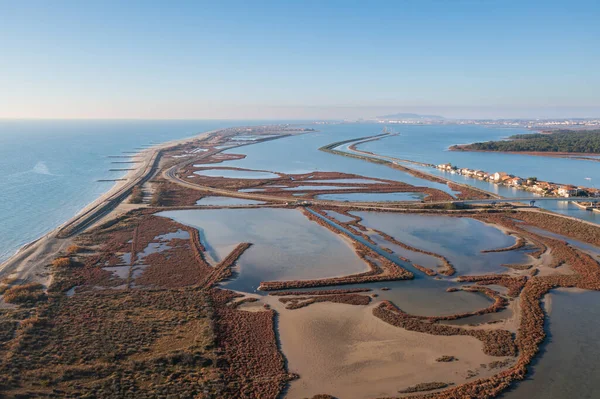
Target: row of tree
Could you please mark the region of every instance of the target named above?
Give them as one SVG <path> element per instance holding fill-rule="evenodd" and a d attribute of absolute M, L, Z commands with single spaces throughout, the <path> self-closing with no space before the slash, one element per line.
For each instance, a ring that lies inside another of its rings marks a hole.
<path fill-rule="evenodd" d="M 600 154 L 600 129 L 583 131 L 559 130 L 550 134 L 522 134 L 510 136 L 508 140 L 475 143 L 459 147 L 465 150 L 502 151 L 545 152 L 591 153 Z"/>

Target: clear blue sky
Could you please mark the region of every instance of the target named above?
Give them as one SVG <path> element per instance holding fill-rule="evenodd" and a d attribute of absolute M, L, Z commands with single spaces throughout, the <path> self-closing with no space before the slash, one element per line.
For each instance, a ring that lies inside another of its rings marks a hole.
<path fill-rule="evenodd" d="M 111 118 L 310 118 L 366 116 L 399 111 L 433 112 L 453 117 L 566 116 L 600 116 L 600 1 L 424 0 L 368 1 L 289 0 L 269 1 L 28 1 L 0 0 L 0 117 Z"/>

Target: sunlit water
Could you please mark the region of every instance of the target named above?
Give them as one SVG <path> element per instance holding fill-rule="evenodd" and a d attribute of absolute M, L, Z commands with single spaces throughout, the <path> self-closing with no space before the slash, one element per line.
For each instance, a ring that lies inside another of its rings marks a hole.
<path fill-rule="evenodd" d="M 340 201 L 359 202 L 381 202 L 404 201 L 418 201 L 423 199 L 424 195 L 420 193 L 403 192 L 397 193 L 364 193 L 346 193 L 324 194 L 319 194 L 315 197 L 319 199 Z"/>
<path fill-rule="evenodd" d="M 227 283 L 228 288 L 248 292 L 254 292 L 262 281 L 324 278 L 361 272 L 367 270 L 368 265 L 355 255 L 351 244 L 322 226 L 307 219 L 300 211 L 284 209 L 223 209 L 219 210 L 189 210 L 160 212 L 161 215 L 198 229 L 203 243 L 207 247 L 209 256 L 218 262 L 229 254 L 239 243 L 248 242 L 253 244 L 238 261 L 239 273 L 233 280 Z"/>
<path fill-rule="evenodd" d="M 547 325 L 548 335 L 546 342 L 542 346 L 541 354 L 533 363 L 530 374 L 526 380 L 517 384 L 513 389 L 500 397 L 504 399 L 522 399 L 541 398 L 552 399 L 575 398 L 594 399 L 599 397 L 600 387 L 600 363 L 598 359 L 600 355 L 600 340 L 598 340 L 598 331 L 600 331 L 600 293 L 592 291 L 577 293 L 555 290 L 550 294 L 552 305 Z"/>
<path fill-rule="evenodd" d="M 513 129 L 476 126 L 431 125 L 427 126 L 407 126 L 396 127 L 400 135 L 361 144 L 357 148 L 388 156 L 435 164 L 450 162 L 457 166 L 485 170 L 489 172 L 502 171 L 524 177 L 537 177 L 542 180 L 588 186 L 595 186 L 594 176 L 600 176 L 600 163 L 582 160 L 496 153 L 476 153 L 447 151 L 452 144 L 501 139 L 514 134 L 530 133 L 524 129 Z M 244 148 L 245 159 L 227 162 L 227 166 L 280 171 L 287 173 L 309 173 L 315 171 L 339 171 L 372 177 L 402 181 L 412 185 L 436 188 L 449 193 L 454 193 L 446 185 L 425 180 L 386 166 L 367 162 L 363 160 L 329 154 L 317 149 L 334 142 L 374 135 L 381 133 L 382 124 L 324 124 L 318 127 L 318 132 L 268 142 Z M 469 184 L 508 197 L 534 197 L 532 193 L 443 172 L 430 168 L 422 168 L 410 163 L 408 166 L 441 175 L 455 181 Z M 566 202 L 537 201 L 536 205 L 550 210 L 591 221 L 600 223 L 600 214 L 586 211 Z M 227 152 L 236 153 L 241 151 L 233 148 Z M 345 144 L 338 149 L 346 148 L 351 144 Z"/>
<path fill-rule="evenodd" d="M 265 179 L 278 178 L 279 175 L 272 173 L 268 172 L 252 171 L 241 170 L 219 169 L 208 169 L 206 170 L 201 170 L 193 173 L 201 176 L 218 177 L 232 178 L 239 179 Z"/>
<path fill-rule="evenodd" d="M 427 250 L 444 256 L 453 264 L 458 274 L 481 274 L 506 272 L 506 268 L 500 264 L 526 263 L 529 259 L 523 251 L 517 251 L 482 253 L 482 250 L 507 247 L 515 243 L 515 238 L 507 235 L 498 229 L 473 219 L 442 216 L 403 214 L 396 214 L 369 212 L 351 212 L 364 220 L 360 223 L 367 227 L 374 228 L 390 235 L 399 241 L 414 247 Z M 417 253 L 406 253 L 407 257 L 416 261 Z M 428 262 L 422 265 L 429 267 L 432 263 Z"/>
<path fill-rule="evenodd" d="M 123 155 L 122 151 L 134 151 L 141 146 L 190 136 L 205 131 L 230 126 L 269 123 L 263 121 L 6 121 L 0 121 L 0 163 L 3 173 L 0 177 L 0 261 L 5 259 L 23 245 L 48 232 L 74 215 L 86 205 L 111 188 L 111 182 L 98 183 L 98 179 L 112 179 L 121 177 L 125 172 L 108 172 L 112 168 L 126 168 L 128 164 L 111 164 L 124 159 L 106 157 L 110 155 Z M 365 149 L 387 155 L 434 163 L 452 162 L 456 165 L 493 171 L 500 170 L 523 176 L 534 176 L 551 181 L 588 185 L 596 184 L 593 176 L 600 176 L 600 163 L 590 161 L 505 154 L 447 152 L 447 147 L 453 144 L 498 139 L 512 134 L 526 132 L 521 129 L 498 129 L 475 126 L 403 126 L 398 129 L 401 135 L 361 145 Z M 228 162 L 222 165 L 296 173 L 304 173 L 314 171 L 337 171 L 400 181 L 420 186 L 433 187 L 452 193 L 446 185 L 426 181 L 386 166 L 321 152 L 318 148 L 336 141 L 372 135 L 380 133 L 383 126 L 376 124 L 318 125 L 319 132 L 270 141 L 229 151 L 234 153 L 242 152 L 248 155 L 246 159 Z M 546 203 L 542 206 L 570 215 L 600 222 L 600 214 L 581 210 L 572 205 L 563 203 Z M 468 179 L 468 183 L 478 185 L 476 180 Z M 504 188 L 497 188 L 502 195 Z M 591 183 L 584 177 L 592 177 Z"/>
<path fill-rule="evenodd" d="M 197 205 L 208 206 L 222 206 L 245 205 L 255 205 L 264 204 L 264 202 L 260 201 L 230 197 L 210 196 L 201 199 L 196 202 Z"/>
<path fill-rule="evenodd" d="M 256 121 L 107 121 L 96 120 L 72 121 L 49 120 L 0 120 L 0 227 L 0 262 L 12 255 L 19 247 L 40 237 L 72 217 L 88 204 L 110 189 L 115 183 L 96 180 L 121 178 L 126 172 L 108 170 L 130 168 L 131 164 L 113 162 L 129 161 L 125 158 L 107 158 L 116 155 L 131 155 L 122 152 L 134 152 L 144 146 L 192 136 L 219 128 L 246 125 L 257 125 L 274 122 Z"/>

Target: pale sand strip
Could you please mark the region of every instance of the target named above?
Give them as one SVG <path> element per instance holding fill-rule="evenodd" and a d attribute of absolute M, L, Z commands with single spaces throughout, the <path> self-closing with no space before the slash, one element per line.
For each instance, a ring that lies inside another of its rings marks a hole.
<path fill-rule="evenodd" d="M 8 277 L 16 278 L 22 282 L 40 282 L 47 285 L 50 277 L 44 267 L 55 257 L 57 252 L 71 245 L 72 239 L 60 239 L 55 236 L 61 228 L 72 223 L 117 194 L 127 186 L 140 179 L 158 151 L 180 144 L 204 138 L 223 129 L 219 129 L 183 139 L 179 139 L 163 143 L 141 151 L 133 156 L 137 156 L 138 164 L 123 177 L 124 181 L 119 181 L 107 192 L 85 207 L 71 219 L 44 236 L 24 246 L 15 254 L 0 265 L 0 278 Z M 123 211 L 122 209 L 116 209 L 106 215 L 111 217 Z"/>
<path fill-rule="evenodd" d="M 272 298 L 264 298 L 280 313 L 278 326 L 283 353 L 287 357 L 289 371 L 300 374 L 300 379 L 292 382 L 285 398 L 292 399 L 310 397 L 316 394 L 325 393 L 341 398 L 351 398 L 355 399 L 397 395 L 398 390 L 420 383 L 433 382 L 448 382 L 461 383 L 465 381 L 469 370 L 477 371 L 479 377 L 498 373 L 498 369 L 492 371 L 480 365 L 507 358 L 487 356 L 482 351 L 482 343 L 475 338 L 463 336 L 437 336 L 409 331 L 389 325 L 372 315 L 373 304 L 365 307 L 331 303 L 319 303 L 295 310 L 286 310 Z M 458 357 L 458 361 L 447 363 L 434 361 L 443 354 Z"/>

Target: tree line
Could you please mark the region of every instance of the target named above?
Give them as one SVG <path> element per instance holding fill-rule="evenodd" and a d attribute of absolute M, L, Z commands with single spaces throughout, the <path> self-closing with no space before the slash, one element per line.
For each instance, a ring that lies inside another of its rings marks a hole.
<path fill-rule="evenodd" d="M 600 129 L 594 130 L 579 131 L 567 130 L 558 130 L 552 133 L 548 134 L 535 133 L 531 134 L 521 134 L 510 136 L 509 140 L 480 142 L 453 148 L 465 150 L 496 151 L 516 151 L 539 152 L 558 152 L 581 153 L 600 153 Z"/>

